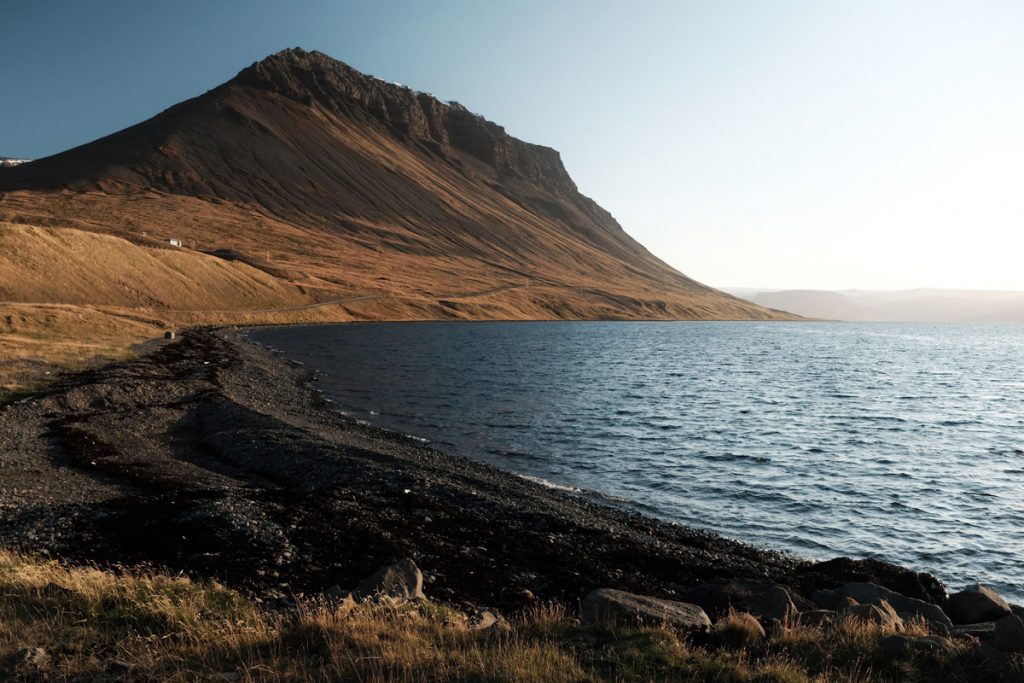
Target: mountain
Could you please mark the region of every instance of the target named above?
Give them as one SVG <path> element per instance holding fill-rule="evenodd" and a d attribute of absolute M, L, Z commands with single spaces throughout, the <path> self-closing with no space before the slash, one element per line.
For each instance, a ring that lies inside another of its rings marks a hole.
<path fill-rule="evenodd" d="M 857 290 L 830 291 L 816 290 L 793 290 L 771 291 L 733 289 L 732 293 L 764 306 L 784 309 L 804 316 L 847 321 L 906 322 L 1001 322 L 1024 323 L 1024 292 L 941 289 L 922 289 L 883 291 Z"/>
<path fill-rule="evenodd" d="M 775 292 L 755 292 L 744 296 L 750 300 L 764 306 L 797 312 L 804 316 L 828 320 L 865 321 L 872 319 L 870 310 L 838 292 L 814 290 L 786 290 Z"/>
<path fill-rule="evenodd" d="M 672 269 L 631 238 L 607 211 L 578 191 L 555 150 L 521 141 L 460 105 L 368 76 L 320 53 L 291 48 L 250 65 L 229 82 L 139 124 L 77 148 L 0 172 L 0 221 L 104 233 L 146 248 L 193 247 L 196 257 L 227 258 L 259 270 L 300 290 L 310 303 L 339 301 L 338 318 L 790 318 L 710 288 Z"/>

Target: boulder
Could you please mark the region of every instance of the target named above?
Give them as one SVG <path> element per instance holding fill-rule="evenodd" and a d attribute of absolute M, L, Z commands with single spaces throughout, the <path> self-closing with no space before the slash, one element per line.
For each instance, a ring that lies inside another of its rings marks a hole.
<path fill-rule="evenodd" d="M 383 596 L 402 599 L 426 599 L 423 590 L 423 575 L 413 560 L 406 558 L 392 565 L 383 568 L 361 583 L 351 594 L 354 599 L 359 601 L 378 596 Z"/>
<path fill-rule="evenodd" d="M 797 615 L 797 623 L 802 626 L 815 627 L 829 624 L 835 621 L 836 611 L 823 609 L 802 612 Z"/>
<path fill-rule="evenodd" d="M 839 595 L 849 597 L 862 604 L 871 604 L 882 600 L 886 600 L 895 592 L 891 590 L 873 583 L 861 582 L 851 582 L 843 585 L 835 591 Z"/>
<path fill-rule="evenodd" d="M 510 630 L 510 626 L 503 618 L 488 610 L 479 610 L 469 615 L 467 622 L 469 629 L 475 631 L 485 631 L 489 630 L 500 631 L 505 631 Z"/>
<path fill-rule="evenodd" d="M 732 610 L 760 614 L 759 608 L 763 610 L 772 606 L 758 603 L 770 602 L 781 597 L 779 591 L 787 591 L 784 587 L 765 581 L 747 581 L 737 580 L 724 583 L 704 583 L 683 592 L 677 596 L 677 600 L 698 605 L 713 617 L 723 617 Z M 814 609 L 814 604 L 798 595 L 787 592 L 788 599 L 799 611 Z"/>
<path fill-rule="evenodd" d="M 957 636 L 972 637 L 981 640 L 988 640 L 994 637 L 995 629 L 995 621 L 989 621 L 972 624 L 955 625 L 952 630 L 952 634 Z"/>
<path fill-rule="evenodd" d="M 581 621 L 586 627 L 608 623 L 617 623 L 651 625 L 656 626 L 666 624 L 682 631 L 708 631 L 712 625 L 705 611 L 696 605 L 632 594 L 627 592 L 613 589 L 597 589 L 588 594 L 581 603 Z"/>
<path fill-rule="evenodd" d="M 989 621 L 996 621 L 1012 613 L 1010 606 L 997 592 L 990 587 L 980 584 L 974 584 L 949 597 L 949 612 L 953 622 L 957 624 L 972 624 Z"/>
<path fill-rule="evenodd" d="M 887 587 L 909 597 L 919 598 L 929 603 L 944 606 L 949 598 L 943 583 L 931 574 L 914 572 L 890 563 L 873 560 L 853 560 L 849 558 L 835 558 L 812 566 L 804 571 L 804 584 L 817 586 L 838 585 L 848 582 L 867 582 Z"/>
<path fill-rule="evenodd" d="M 774 619 L 780 621 L 785 621 L 790 617 L 798 613 L 788 591 L 780 586 L 774 586 L 750 601 L 749 611 L 765 619 Z"/>
<path fill-rule="evenodd" d="M 982 643 L 973 650 L 973 655 L 983 669 L 995 675 L 997 681 L 1017 683 L 1024 683 L 1024 677 L 1019 666 L 1015 663 L 1011 655 L 996 648 L 990 643 Z"/>
<path fill-rule="evenodd" d="M 813 603 L 820 609 L 829 610 L 837 610 L 852 606 L 859 604 L 857 600 L 846 595 L 842 595 L 836 591 L 827 589 L 820 589 L 811 593 L 810 598 Z"/>
<path fill-rule="evenodd" d="M 881 586 L 871 583 L 859 583 L 855 582 L 845 584 L 837 590 L 837 593 L 851 598 L 862 604 L 877 604 L 882 601 L 887 601 L 902 619 L 909 619 L 915 617 L 920 617 L 931 624 L 948 632 L 952 627 L 952 622 L 940 606 L 915 598 L 911 598 Z"/>
<path fill-rule="evenodd" d="M 831 610 L 836 609 L 837 600 L 846 596 L 841 596 L 836 591 L 828 589 L 819 589 L 812 592 L 809 597 L 812 602 L 820 609 L 827 610 Z"/>
<path fill-rule="evenodd" d="M 919 637 L 915 637 L 900 635 L 890 635 L 879 640 L 879 646 L 883 653 L 891 657 L 897 657 L 920 653 L 939 654 L 948 656 L 955 654 L 955 648 L 951 641 L 943 637 L 934 635 Z"/>
<path fill-rule="evenodd" d="M 350 591 L 345 590 L 337 585 L 333 585 L 324 590 L 324 596 L 333 600 L 343 600 L 349 597 Z"/>
<path fill-rule="evenodd" d="M 895 594 L 888 600 L 900 617 L 906 620 L 916 617 L 922 618 L 934 629 L 948 634 L 953 625 L 950 619 L 939 606 L 916 599 Z"/>
<path fill-rule="evenodd" d="M 175 339 L 175 332 L 173 331 L 166 331 L 164 335 L 165 340 L 166 339 L 171 340 Z"/>
<path fill-rule="evenodd" d="M 1024 653 L 1024 621 L 1018 615 L 1010 615 L 996 621 L 992 643 L 995 647 L 1002 651 L 1010 653 Z"/>
<path fill-rule="evenodd" d="M 903 655 L 910 651 L 913 638 L 901 635 L 891 635 L 881 638 L 878 642 L 879 649 L 888 657 L 898 657 Z"/>
<path fill-rule="evenodd" d="M 849 618 L 868 623 L 877 624 L 888 630 L 900 630 L 903 626 L 903 622 L 889 603 L 883 599 L 876 603 L 862 604 L 845 608 L 837 613 L 840 617 Z"/>

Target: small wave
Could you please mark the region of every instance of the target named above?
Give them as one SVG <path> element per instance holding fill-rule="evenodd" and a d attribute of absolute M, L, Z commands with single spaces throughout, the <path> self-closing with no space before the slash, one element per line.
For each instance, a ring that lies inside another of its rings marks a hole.
<path fill-rule="evenodd" d="M 517 459 L 540 460 L 542 459 L 534 454 L 526 452 L 507 449 L 489 449 L 489 453 L 506 458 Z"/>
<path fill-rule="evenodd" d="M 576 487 L 556 483 L 543 478 L 524 474 L 518 474 L 522 478 L 550 489 L 574 493 L 580 493 L 583 491 Z"/>

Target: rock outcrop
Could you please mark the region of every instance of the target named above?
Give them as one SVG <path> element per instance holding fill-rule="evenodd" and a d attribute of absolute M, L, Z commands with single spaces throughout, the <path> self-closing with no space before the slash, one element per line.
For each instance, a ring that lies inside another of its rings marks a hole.
<path fill-rule="evenodd" d="M 1011 610 L 1006 601 L 992 588 L 979 584 L 974 584 L 949 597 L 949 614 L 955 624 L 972 624 L 989 621 L 995 621 L 1010 614 Z"/>
<path fill-rule="evenodd" d="M 423 590 L 423 575 L 413 560 L 406 558 L 394 564 L 381 569 L 361 583 L 352 593 L 352 597 L 358 601 L 377 596 L 411 600 L 416 599 L 426 599 Z"/>
<path fill-rule="evenodd" d="M 666 624 L 676 629 L 687 632 L 710 630 L 711 622 L 707 615 L 700 607 L 691 604 L 638 595 L 615 589 L 597 589 L 588 594 L 581 603 L 581 622 L 589 626 L 612 623 L 634 625 L 638 624 L 656 626 Z"/>

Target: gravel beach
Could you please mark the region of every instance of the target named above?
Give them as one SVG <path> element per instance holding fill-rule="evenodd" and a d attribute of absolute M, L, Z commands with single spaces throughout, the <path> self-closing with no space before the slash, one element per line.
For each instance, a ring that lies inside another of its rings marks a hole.
<path fill-rule="evenodd" d="M 841 559 L 814 563 L 614 508 L 589 495 L 556 490 L 491 467 L 447 455 L 405 436 L 368 426 L 341 415 L 310 385 L 307 371 L 246 340 L 236 329 L 195 329 L 172 341 L 153 344 L 141 357 L 67 377 L 41 394 L 0 409 L 0 546 L 106 566 L 146 565 L 222 581 L 267 601 L 351 587 L 381 566 L 409 556 L 424 570 L 427 595 L 452 602 L 511 609 L 532 598 L 575 601 L 594 588 L 606 587 L 683 600 L 712 585 L 754 587 L 780 584 L 799 594 L 852 581 L 871 581 L 938 604 L 946 602 L 945 589 L 936 578 L 882 562 Z"/>

